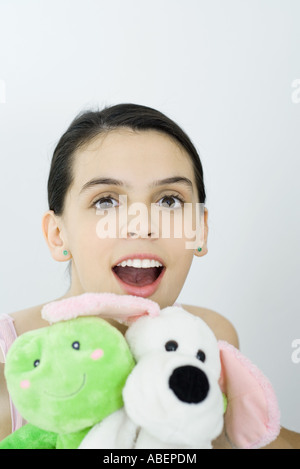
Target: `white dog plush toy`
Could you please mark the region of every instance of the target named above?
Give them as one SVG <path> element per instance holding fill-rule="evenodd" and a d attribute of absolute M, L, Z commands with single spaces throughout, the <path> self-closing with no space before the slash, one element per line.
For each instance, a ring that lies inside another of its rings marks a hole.
<path fill-rule="evenodd" d="M 144 316 L 138 319 L 127 330 L 126 337 L 137 364 L 129 376 L 123 391 L 124 407 L 111 415 L 92 428 L 80 445 L 79 449 L 105 448 L 115 449 L 134 448 L 201 449 L 212 447 L 212 441 L 221 434 L 224 424 L 224 394 L 226 395 L 227 407 L 225 414 L 225 430 L 234 448 L 260 448 L 276 438 L 280 430 L 278 404 L 269 380 L 236 349 L 225 342 L 218 342 L 210 328 L 202 320 L 179 307 L 174 306 L 163 309 L 157 317 Z"/>

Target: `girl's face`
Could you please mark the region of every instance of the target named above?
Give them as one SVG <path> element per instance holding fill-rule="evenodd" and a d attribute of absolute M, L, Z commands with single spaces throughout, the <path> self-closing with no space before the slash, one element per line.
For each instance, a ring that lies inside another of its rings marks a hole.
<path fill-rule="evenodd" d="M 198 198 L 192 163 L 189 156 L 182 147 L 165 134 L 154 131 L 135 132 L 129 129 L 119 129 L 98 137 L 75 153 L 73 161 L 73 172 L 74 180 L 66 196 L 64 212 L 61 217 L 51 216 L 56 219 L 61 242 L 58 250 L 51 252 L 54 258 L 62 260 L 62 251 L 67 250 L 72 261 L 72 285 L 69 293 L 73 295 L 89 292 L 109 292 L 119 294 L 130 294 L 149 298 L 157 302 L 162 308 L 174 303 L 182 288 L 191 265 L 195 250 L 186 248 L 186 243 L 192 240 L 185 235 L 184 203 L 197 203 Z M 203 249 L 200 255 L 206 254 L 206 232 Z M 208 221 L 205 213 L 205 226 Z"/>

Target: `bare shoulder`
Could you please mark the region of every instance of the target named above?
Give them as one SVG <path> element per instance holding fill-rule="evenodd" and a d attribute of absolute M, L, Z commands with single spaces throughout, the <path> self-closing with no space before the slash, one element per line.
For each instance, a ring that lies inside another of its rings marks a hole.
<path fill-rule="evenodd" d="M 205 321 L 212 330 L 216 336 L 217 340 L 224 340 L 233 345 L 237 348 L 239 348 L 239 342 L 237 333 L 234 327 L 230 321 L 223 316 L 213 310 L 197 306 L 183 304 L 182 307 L 192 314 L 198 316 Z"/>
<path fill-rule="evenodd" d="M 44 321 L 41 318 L 41 310 L 43 305 L 36 305 L 38 306 L 31 307 L 26 309 L 11 313 L 9 315 L 13 320 L 15 329 L 18 336 L 25 332 L 29 331 L 29 330 L 38 328 L 43 326 Z M 0 363 L 4 363 L 5 360 L 2 352 L 0 348 Z"/>
<path fill-rule="evenodd" d="M 44 304 L 40 304 L 35 306 L 24 309 L 10 314 L 14 321 L 14 325 L 18 336 L 28 331 L 40 328 L 49 325 L 47 322 L 42 319 L 41 315 L 41 311 Z"/>

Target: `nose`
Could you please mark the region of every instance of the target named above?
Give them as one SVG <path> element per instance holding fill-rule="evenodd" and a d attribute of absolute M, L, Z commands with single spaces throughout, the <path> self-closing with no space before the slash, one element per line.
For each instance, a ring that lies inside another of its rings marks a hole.
<path fill-rule="evenodd" d="M 146 231 L 144 232 L 138 232 L 138 229 L 137 232 L 128 232 L 128 238 L 138 238 L 140 237 L 145 238 L 150 237 L 152 236 L 152 232 L 148 233 Z"/>
<path fill-rule="evenodd" d="M 147 204 L 140 202 L 135 202 L 128 206 L 125 203 L 124 206 L 119 213 L 119 232 L 122 238 L 131 238 L 135 239 L 140 238 L 153 238 L 155 239 L 159 237 L 159 229 L 156 218 L 152 219 L 152 211 L 151 207 Z"/>
<path fill-rule="evenodd" d="M 209 390 L 209 383 L 206 375 L 203 371 L 196 367 L 190 365 L 186 365 L 175 369 L 170 377 L 169 382 L 169 386 L 175 394 L 179 400 L 188 403 L 194 403 L 196 404 L 202 402 L 207 397 Z"/>

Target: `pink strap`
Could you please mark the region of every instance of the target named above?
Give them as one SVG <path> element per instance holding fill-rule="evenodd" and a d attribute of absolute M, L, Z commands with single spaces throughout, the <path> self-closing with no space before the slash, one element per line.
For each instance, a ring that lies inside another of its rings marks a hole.
<path fill-rule="evenodd" d="M 5 361 L 6 356 L 8 351 L 10 347 L 17 337 L 16 331 L 13 322 L 14 322 L 11 316 L 4 314 L 0 314 L 0 349 L 2 352 Z M 9 395 L 12 424 L 12 432 L 19 428 L 23 425 L 23 421 L 22 417 L 17 410 L 13 404 L 10 396 Z"/>

